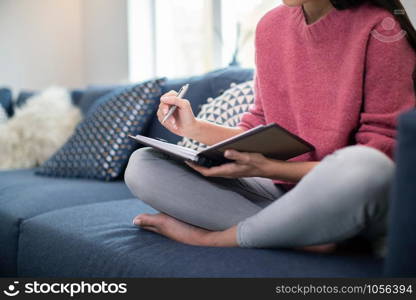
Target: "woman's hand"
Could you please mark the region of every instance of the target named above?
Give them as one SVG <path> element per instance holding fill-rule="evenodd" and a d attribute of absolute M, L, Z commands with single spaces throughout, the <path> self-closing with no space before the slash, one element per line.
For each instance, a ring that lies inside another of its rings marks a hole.
<path fill-rule="evenodd" d="M 190 162 L 186 162 L 186 164 L 203 175 L 209 177 L 239 178 L 246 177 L 261 177 L 289 182 L 298 182 L 315 167 L 320 163 L 316 161 L 306 162 L 294 162 L 269 159 L 258 153 L 245 153 L 232 150 L 227 150 L 224 155 L 225 157 L 235 161 L 236 162 L 227 163 L 216 167 L 206 168 Z"/>
<path fill-rule="evenodd" d="M 172 105 L 176 105 L 178 107 L 173 114 L 162 125 L 170 131 L 175 134 L 184 137 L 190 136 L 192 131 L 196 129 L 198 122 L 193 113 L 192 108 L 188 100 L 184 99 L 177 98 L 177 92 L 171 91 L 162 96 L 160 100 L 161 101 L 157 113 L 158 120 L 162 123 L 162 121 Z"/>
<path fill-rule="evenodd" d="M 186 164 L 203 175 L 210 177 L 238 178 L 247 177 L 269 177 L 268 168 L 272 162 L 271 160 L 258 153 L 246 153 L 240 152 L 233 150 L 227 150 L 224 155 L 226 158 L 236 161 L 218 166 L 209 168 L 203 167 L 193 163 L 186 161 Z"/>

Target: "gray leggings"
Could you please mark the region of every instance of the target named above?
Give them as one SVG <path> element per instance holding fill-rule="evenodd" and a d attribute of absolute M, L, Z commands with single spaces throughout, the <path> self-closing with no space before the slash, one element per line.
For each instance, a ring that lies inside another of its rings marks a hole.
<path fill-rule="evenodd" d="M 211 230 L 224 230 L 237 224 L 237 240 L 239 245 L 243 247 L 296 247 L 321 244 L 340 241 L 360 235 L 371 240 L 378 240 L 387 234 L 388 197 L 390 184 L 394 171 L 394 162 L 380 151 L 364 146 L 351 146 L 337 151 L 326 157 L 299 182 L 292 190 L 285 192 L 283 188 L 266 178 L 250 178 L 232 179 L 204 177 L 183 163 L 171 159 L 165 155 L 150 148 L 140 149 L 133 153 L 125 173 L 125 181 L 133 194 L 157 210 L 194 225 Z"/>

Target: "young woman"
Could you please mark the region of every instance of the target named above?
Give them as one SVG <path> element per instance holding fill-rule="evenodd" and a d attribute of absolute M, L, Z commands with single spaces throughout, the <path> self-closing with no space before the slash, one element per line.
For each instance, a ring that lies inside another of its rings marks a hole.
<path fill-rule="evenodd" d="M 218 167 L 206 168 L 189 163 L 177 162 L 150 148 L 138 149 L 131 157 L 125 175 L 126 184 L 136 196 L 158 210 L 159 214 L 140 214 L 134 220 L 134 224 L 181 242 L 193 245 L 232 247 L 291 247 L 326 252 L 334 250 L 338 242 L 358 236 L 367 239 L 374 245 L 387 235 L 388 193 L 394 170 L 393 154 L 396 131 L 396 120 L 399 114 L 415 106 L 415 98 L 416 34 L 399 0 L 284 0 L 285 4 L 269 12 L 258 24 L 256 36 L 255 102 L 236 128 L 229 128 L 196 119 L 187 100 L 178 99 L 173 91 L 163 96 L 157 114 L 160 121 L 172 104 L 180 107 L 164 125 L 172 132 L 211 145 L 238 134 L 257 125 L 275 122 L 314 144 L 317 150 L 288 161 L 269 160 L 259 153 L 240 153 L 230 149 L 224 156 L 236 161 Z"/>

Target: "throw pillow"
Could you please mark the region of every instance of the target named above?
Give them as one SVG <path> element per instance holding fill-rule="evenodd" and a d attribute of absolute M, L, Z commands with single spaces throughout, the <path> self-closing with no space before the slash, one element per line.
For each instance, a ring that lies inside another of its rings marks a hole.
<path fill-rule="evenodd" d="M 72 102 L 75 106 L 79 107 L 80 105 L 81 100 L 84 95 L 84 93 L 87 91 L 80 89 L 76 89 L 71 91 L 71 96 Z"/>
<path fill-rule="evenodd" d="M 73 89 L 75 90 L 70 91 L 71 101 L 72 99 L 72 104 L 78 107 L 82 110 L 80 111 L 84 113 L 83 108 L 81 105 L 81 101 L 85 98 L 85 94 L 87 94 L 89 90 Z M 21 107 L 29 100 L 39 92 L 35 91 L 22 90 L 19 93 L 15 103 L 15 107 Z"/>
<path fill-rule="evenodd" d="M 72 134 L 76 126 L 81 119 L 81 114 L 79 110 L 72 105 L 68 91 L 62 88 L 52 87 L 34 96 L 25 104 L 21 107 L 17 108 L 13 117 L 9 119 L 7 123 L 0 125 L 0 169 L 32 168 L 38 166 L 45 161 L 63 145 Z"/>
<path fill-rule="evenodd" d="M 105 96 L 110 96 L 111 98 L 114 94 L 118 94 L 118 93 L 126 88 L 126 86 L 91 86 L 86 89 L 82 97 L 79 102 L 79 106 L 84 116 L 86 116 L 94 110 L 92 108 L 97 101 L 97 100 L 101 99 Z"/>
<path fill-rule="evenodd" d="M 203 105 L 200 112 L 197 116 L 198 119 L 206 120 L 217 124 L 232 127 L 237 126 L 243 113 L 249 110 L 250 105 L 254 103 L 254 90 L 253 81 L 249 81 L 238 85 L 232 84 L 230 88 L 217 98 L 213 99 L 212 98 L 208 99 L 207 104 Z M 178 144 L 198 151 L 207 147 L 207 146 L 194 140 L 186 138 L 183 138 Z"/>
<path fill-rule="evenodd" d="M 137 147 L 136 143 L 128 137 L 129 133 L 133 135 L 142 133 L 146 127 L 150 118 L 156 111 L 161 93 L 161 86 L 163 79 L 149 81 L 128 87 L 106 100 L 91 113 L 84 120 L 77 128 L 74 134 L 64 146 L 50 159 L 37 169 L 36 174 L 57 177 L 64 177 L 98 179 L 108 181 L 116 179 L 121 176 L 128 161 L 129 156 Z"/>

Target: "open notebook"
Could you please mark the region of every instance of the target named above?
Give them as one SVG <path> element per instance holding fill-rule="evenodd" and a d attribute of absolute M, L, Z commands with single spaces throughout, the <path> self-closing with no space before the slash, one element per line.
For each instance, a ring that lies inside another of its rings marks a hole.
<path fill-rule="evenodd" d="M 224 157 L 223 153 L 228 149 L 233 149 L 242 152 L 246 152 L 261 153 L 267 157 L 280 160 L 286 160 L 314 150 L 314 146 L 275 123 L 267 125 L 261 125 L 209 147 L 201 151 L 197 151 L 177 145 L 151 138 L 140 135 L 129 137 L 144 145 L 152 147 L 167 154 L 168 155 L 180 160 L 188 160 L 203 166 L 209 167 L 223 164 L 231 161 Z"/>

